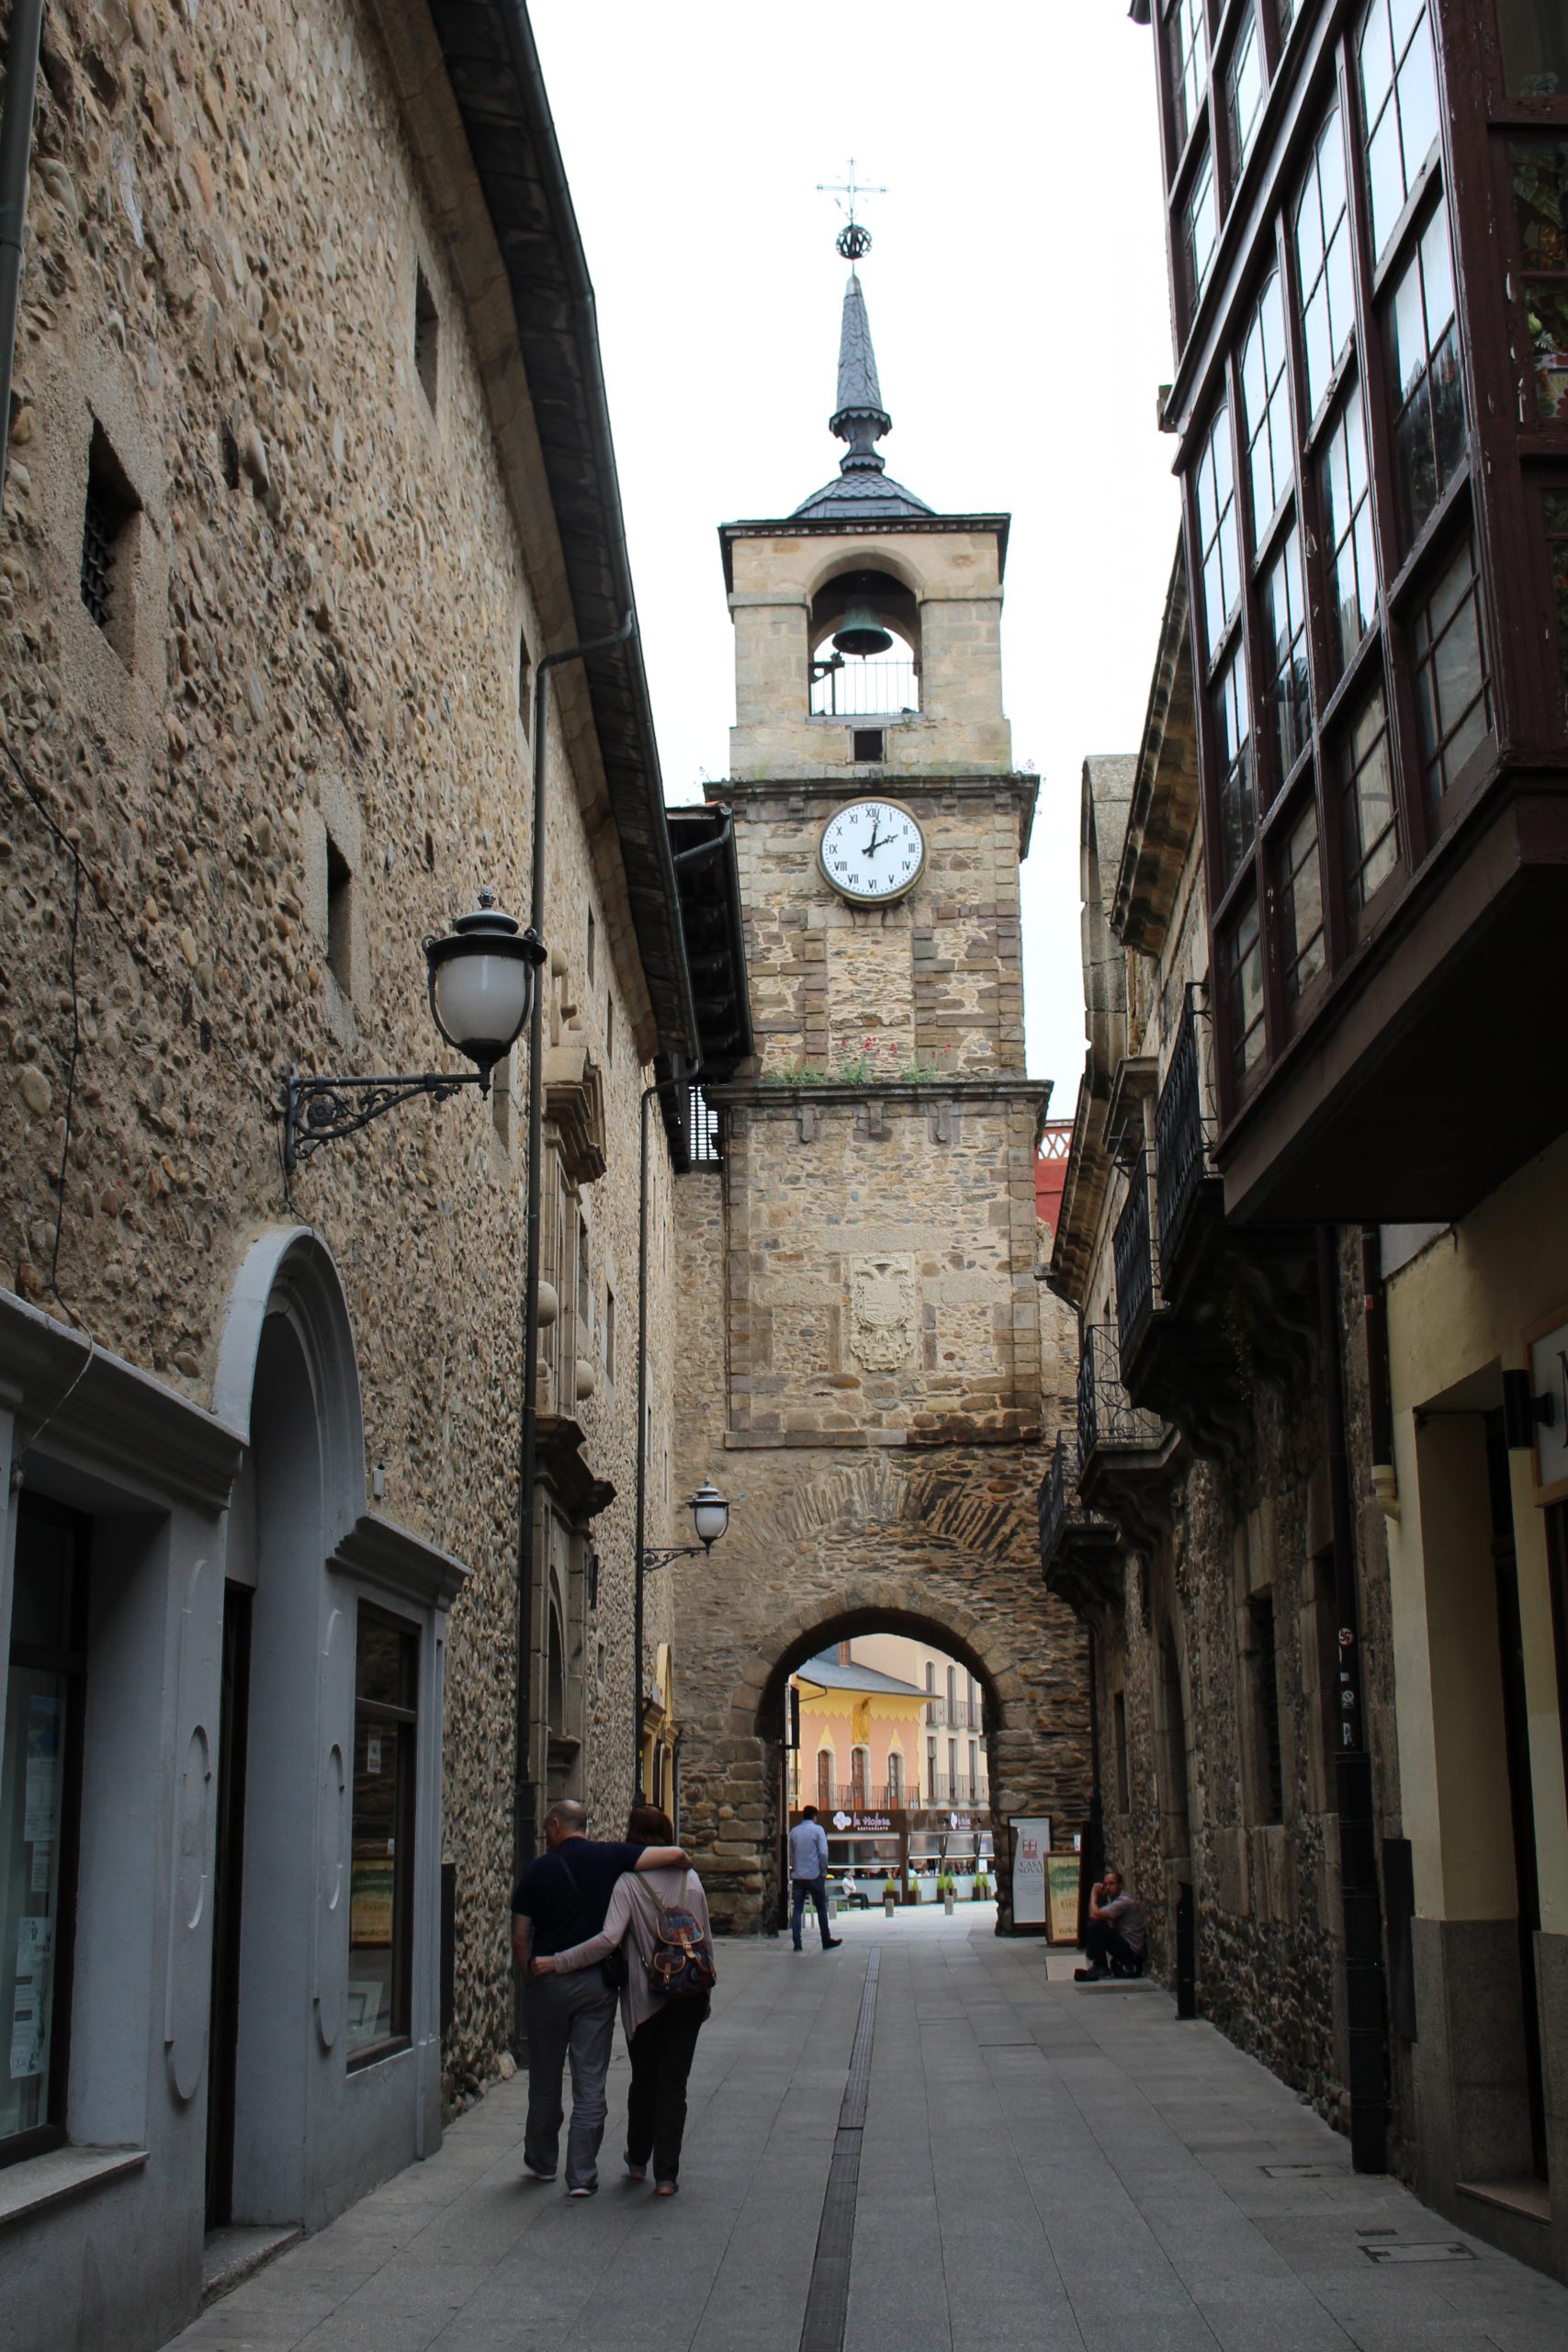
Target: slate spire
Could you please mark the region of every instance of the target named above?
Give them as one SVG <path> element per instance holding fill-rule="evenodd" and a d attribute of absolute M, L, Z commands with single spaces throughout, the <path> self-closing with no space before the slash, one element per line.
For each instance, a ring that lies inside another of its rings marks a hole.
<path fill-rule="evenodd" d="M 892 419 L 883 404 L 863 291 L 852 265 L 843 300 L 837 386 L 837 406 L 829 421 L 829 431 L 849 445 L 840 462 L 840 476 L 794 510 L 796 517 L 823 519 L 929 514 L 932 510 L 885 472 L 885 460 L 876 444 L 891 428 Z M 857 230 L 862 244 L 848 254 L 852 262 L 870 242 Z"/>
<path fill-rule="evenodd" d="M 840 471 L 883 470 L 885 462 L 874 443 L 891 429 L 892 419 L 883 406 L 865 302 L 857 272 L 852 267 L 844 296 L 837 384 L 837 408 L 829 422 L 830 432 L 850 445 L 840 463 Z"/>

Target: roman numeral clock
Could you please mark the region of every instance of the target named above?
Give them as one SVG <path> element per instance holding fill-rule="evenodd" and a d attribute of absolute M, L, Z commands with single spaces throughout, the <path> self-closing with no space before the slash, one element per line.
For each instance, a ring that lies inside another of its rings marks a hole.
<path fill-rule="evenodd" d="M 825 878 L 848 902 L 868 906 L 890 903 L 903 897 L 919 879 L 925 864 L 926 845 L 922 829 L 911 812 L 901 805 L 880 797 L 851 802 L 833 814 L 822 830 L 818 844 L 818 863 Z"/>

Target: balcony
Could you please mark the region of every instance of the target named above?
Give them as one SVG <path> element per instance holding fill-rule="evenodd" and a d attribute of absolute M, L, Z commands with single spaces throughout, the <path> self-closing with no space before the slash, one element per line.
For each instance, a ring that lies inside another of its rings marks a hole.
<path fill-rule="evenodd" d="M 981 1776 L 939 1774 L 928 1777 L 927 1803 L 933 1805 L 951 1804 L 982 1805 L 989 1803 L 988 1781 Z"/>
<path fill-rule="evenodd" d="M 928 1725 L 970 1730 L 978 1733 L 984 1729 L 982 1702 L 940 1697 L 931 1697 L 927 1699 L 924 1720 Z"/>
<path fill-rule="evenodd" d="M 1077 1447 L 1058 1433 L 1049 1472 L 1042 1485 L 1039 1506 L 1041 1554 L 1046 1589 L 1089 1622 L 1120 1605 L 1120 1578 L 1117 1563 L 1122 1539 L 1115 1524 L 1084 1506 L 1078 1492 Z"/>
<path fill-rule="evenodd" d="M 1199 1016 L 1190 997 L 1155 1109 L 1154 1229 L 1149 1217 L 1151 1186 L 1142 1168 L 1136 1171 L 1117 1226 L 1114 1243 L 1121 1373 L 1131 1398 L 1173 1423 L 1198 1454 L 1218 1459 L 1242 1442 L 1253 1419 L 1255 1374 L 1285 1375 L 1303 1370 L 1316 1317 L 1311 1237 L 1298 1228 L 1232 1228 L 1224 1220 L 1223 1187 L 1213 1160 L 1213 1129 L 1206 1112 Z"/>
<path fill-rule="evenodd" d="M 1123 1368 L 1136 1353 L 1155 1312 L 1154 1249 L 1150 1220 L 1148 1172 L 1140 1158 L 1129 1174 L 1127 1194 L 1113 1232 L 1113 1257 L 1117 1299 L 1119 1355 Z"/>
<path fill-rule="evenodd" d="M 1118 1375 L 1119 1335 L 1115 1326 L 1086 1326 L 1082 1333 L 1077 1386 L 1078 1455 L 1077 1489 L 1080 1505 L 1113 1521 L 1134 1544 L 1151 1540 L 1164 1523 L 1158 1510 L 1179 1442 L 1178 1433 L 1158 1412 L 1134 1401 Z"/>

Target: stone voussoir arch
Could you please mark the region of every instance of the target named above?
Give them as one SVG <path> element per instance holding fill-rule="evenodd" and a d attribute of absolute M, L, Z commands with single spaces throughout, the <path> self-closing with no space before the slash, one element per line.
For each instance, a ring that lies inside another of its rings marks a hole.
<path fill-rule="evenodd" d="M 767 1734 L 766 1712 L 789 1675 L 827 1643 L 874 1631 L 905 1633 L 947 1651 L 974 1673 L 996 1705 L 996 1731 L 1009 1730 L 1026 1693 L 1013 1649 L 967 1609 L 933 1591 L 928 1578 L 851 1577 L 834 1595 L 817 1594 L 775 1622 L 766 1653 L 759 1652 L 746 1666 L 731 1695 L 728 1727 L 732 1736 Z"/>

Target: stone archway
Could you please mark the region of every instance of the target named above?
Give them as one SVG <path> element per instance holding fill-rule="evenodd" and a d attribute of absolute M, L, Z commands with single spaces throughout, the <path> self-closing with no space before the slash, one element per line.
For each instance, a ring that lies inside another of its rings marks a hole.
<path fill-rule="evenodd" d="M 808 1464 L 797 1456 L 755 1453 L 746 1466 L 747 1492 L 711 1569 L 682 1574 L 678 1601 L 682 1622 L 682 1833 L 700 1858 L 715 1918 L 741 1932 L 773 1925 L 784 1690 L 792 1668 L 829 1642 L 876 1630 L 909 1633 L 948 1652 L 973 1673 L 986 1693 L 992 1821 L 998 1860 L 1008 1857 L 1007 1817 L 1037 1811 L 1075 1827 L 1087 1816 L 1089 1775 L 1083 1629 L 1043 1589 L 1033 1509 L 1038 1476 L 1032 1452 L 998 1448 L 985 1457 L 953 1447 L 924 1454 L 863 1450 Z M 1010 1925 L 1010 1887 L 1001 1879 L 1000 1925 Z"/>

